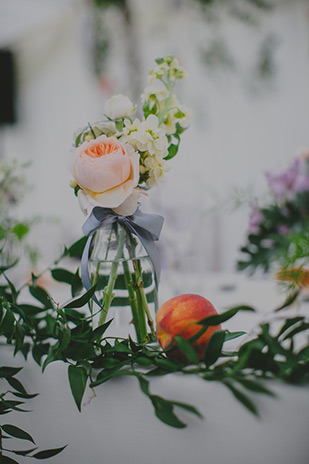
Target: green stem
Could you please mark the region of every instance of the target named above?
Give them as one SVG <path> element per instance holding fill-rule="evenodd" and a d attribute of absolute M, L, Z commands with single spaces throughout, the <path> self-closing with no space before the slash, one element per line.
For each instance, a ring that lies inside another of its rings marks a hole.
<path fill-rule="evenodd" d="M 158 114 L 159 124 L 159 125 L 162 124 L 163 121 L 165 116 L 170 109 L 170 105 L 172 98 L 172 93 L 173 87 L 171 83 L 169 77 L 167 82 L 163 81 L 165 80 L 159 79 L 162 81 L 169 93 L 169 95 L 167 99 L 166 100 L 163 110 Z"/>
<path fill-rule="evenodd" d="M 107 286 L 103 289 L 103 309 L 100 316 L 99 322 L 99 326 L 105 322 L 108 310 L 114 297 L 114 293 L 113 292 L 115 284 L 117 277 L 117 273 L 119 261 L 123 254 L 123 249 L 126 237 L 126 230 L 121 226 L 120 231 L 118 238 L 118 242 L 116 254 L 111 266 L 111 270 Z"/>
<path fill-rule="evenodd" d="M 147 336 L 147 332 L 146 323 L 143 311 L 141 311 L 141 305 L 140 305 L 135 291 L 135 287 L 136 287 L 131 275 L 128 262 L 127 261 L 123 261 L 124 276 L 126 287 L 128 291 L 129 297 L 129 301 L 131 308 L 132 312 L 133 322 L 138 342 L 142 343 L 146 340 Z"/>
<path fill-rule="evenodd" d="M 141 276 L 141 272 L 136 261 L 137 260 L 133 260 L 133 263 L 135 270 L 137 289 L 137 294 L 139 298 L 140 304 L 140 306 L 143 312 L 144 318 L 146 314 L 147 320 L 147 322 L 151 332 L 151 340 L 155 340 L 156 338 L 156 334 L 154 324 L 154 322 L 150 313 L 148 304 L 144 290 L 144 284 Z"/>
<path fill-rule="evenodd" d="M 129 235 L 132 248 L 128 246 L 129 253 L 132 260 L 134 269 L 136 284 L 136 291 L 139 303 L 139 313 L 141 320 L 145 322 L 145 314 L 147 318 L 147 322 L 151 332 L 151 340 L 156 340 L 156 335 L 155 331 L 154 322 L 150 313 L 148 304 L 144 290 L 144 284 L 142 278 L 142 272 L 137 260 L 134 255 L 133 248 L 134 250 L 133 237 Z"/>
<path fill-rule="evenodd" d="M 100 266 L 100 262 L 98 262 L 96 268 L 94 275 L 92 279 L 92 286 L 94 286 L 98 281 L 99 272 Z M 89 303 L 90 311 L 93 318 L 93 300 L 91 299 Z"/>

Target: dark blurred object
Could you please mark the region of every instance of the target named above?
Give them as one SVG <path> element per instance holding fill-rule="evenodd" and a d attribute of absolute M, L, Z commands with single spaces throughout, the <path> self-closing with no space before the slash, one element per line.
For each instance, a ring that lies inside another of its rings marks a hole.
<path fill-rule="evenodd" d="M 11 51 L 7 50 L 0 50 L 0 125 L 5 124 L 12 124 L 16 122 L 17 118 L 15 102 L 16 100 L 16 87 L 15 76 L 14 59 L 14 55 Z"/>

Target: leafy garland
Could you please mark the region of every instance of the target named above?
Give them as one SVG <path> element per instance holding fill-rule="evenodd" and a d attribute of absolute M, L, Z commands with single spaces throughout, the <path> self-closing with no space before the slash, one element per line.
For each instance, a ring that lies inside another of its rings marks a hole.
<path fill-rule="evenodd" d="M 202 418 L 200 412 L 192 405 L 164 398 L 153 393 L 151 389 L 151 378 L 175 373 L 197 376 L 206 381 L 221 381 L 241 403 L 254 415 L 259 413 L 250 393 L 274 395 L 263 380 L 278 379 L 296 384 L 309 383 L 309 345 L 297 348 L 296 338 L 301 333 L 309 332 L 309 319 L 302 316 L 284 318 L 282 325 L 274 333 L 269 323 L 260 324 L 257 336 L 242 344 L 237 351 L 229 351 L 228 341 L 244 336 L 245 332 L 216 331 L 210 339 L 203 361 L 199 361 L 192 344 L 208 327 L 223 323 L 241 311 L 255 311 L 252 307 L 244 306 L 235 307 L 217 316 L 212 316 L 200 321 L 201 329 L 190 341 L 176 336 L 177 347 L 188 358 L 188 363 L 172 360 L 167 352 L 162 351 L 157 343 L 138 344 L 130 338 L 111 338 L 105 335 L 112 319 L 94 329 L 91 317 L 79 309 L 88 304 L 96 287 L 81 295 L 82 287 L 78 269 L 75 273 L 58 266 L 63 257 L 79 257 L 85 243 L 84 237 L 67 249 L 48 271 L 54 281 L 65 283 L 71 288 L 72 300 L 63 306 L 57 303 L 37 281 L 40 276 L 32 275 L 31 281 L 18 290 L 7 276 L 8 267 L 0 268 L 3 284 L 0 288 L 1 299 L 0 312 L 0 334 L 4 342 L 14 347 L 14 355 L 21 352 L 26 360 L 30 353 L 43 372 L 50 363 L 60 360 L 67 364 L 70 387 L 77 407 L 80 411 L 87 384 L 92 389 L 117 376 L 132 376 L 136 378 L 143 394 L 148 397 L 158 418 L 167 425 L 178 428 L 187 426 L 176 414 L 177 409 L 183 409 Z M 0 377 L 12 387 L 0 394 L 0 413 L 4 414 L 13 411 L 21 411 L 22 402 L 6 398 L 9 394 L 22 399 L 29 399 L 36 395 L 29 395 L 16 376 L 21 368 L 5 366 L 0 369 Z M 12 453 L 40 459 L 48 458 L 62 451 L 65 447 L 36 452 L 36 448 L 23 451 L 7 449 L 3 443 L 9 436 L 35 443 L 30 434 L 13 425 L 5 424 L 0 426 L 1 433 L 0 452 L 2 462 L 17 463 L 5 454 Z M 37 302 L 33 304 L 20 302 L 26 288 Z M 278 310 L 285 308 L 293 302 L 290 298 Z"/>

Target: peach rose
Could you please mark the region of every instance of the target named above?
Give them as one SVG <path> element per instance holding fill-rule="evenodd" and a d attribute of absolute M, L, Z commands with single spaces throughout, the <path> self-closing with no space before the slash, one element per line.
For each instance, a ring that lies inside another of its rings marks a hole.
<path fill-rule="evenodd" d="M 89 142 L 85 142 L 73 151 L 73 161 L 71 170 L 75 180 L 82 190 L 78 193 L 81 206 L 83 211 L 87 214 L 89 213 L 87 206 L 101 206 L 115 209 L 122 206 L 121 210 L 123 215 L 133 214 L 137 206 L 138 194 L 136 189 L 139 179 L 139 155 L 130 145 L 126 145 L 119 142 L 113 138 L 102 135 Z M 128 204 L 128 208 L 123 207 Z"/>

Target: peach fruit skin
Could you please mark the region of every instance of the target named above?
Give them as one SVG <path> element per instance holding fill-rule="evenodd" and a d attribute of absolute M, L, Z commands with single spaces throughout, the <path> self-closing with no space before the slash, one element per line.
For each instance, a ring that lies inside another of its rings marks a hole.
<path fill-rule="evenodd" d="M 157 333 L 157 337 L 160 344 L 163 349 L 173 346 L 174 337 L 178 335 L 186 339 L 188 339 L 198 332 L 202 326 L 195 323 L 209 316 L 218 314 L 213 305 L 204 297 L 194 294 L 183 294 L 170 299 L 161 305 L 156 315 Z M 221 328 L 221 324 L 216 326 L 210 326 L 206 331 L 193 345 L 197 352 L 199 359 L 203 359 L 204 352 L 211 335 L 217 330 Z M 184 358 L 179 351 L 173 350 L 170 355 L 177 358 Z"/>

